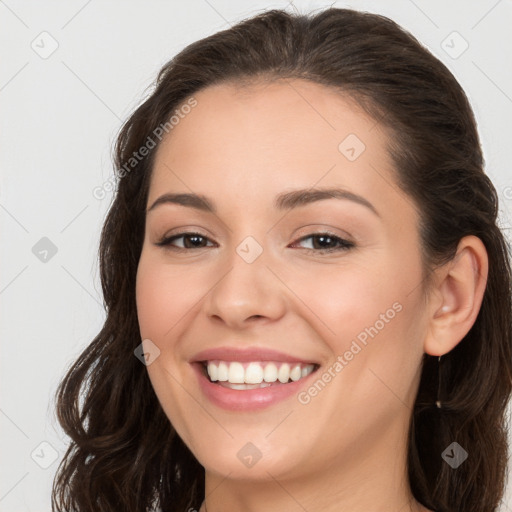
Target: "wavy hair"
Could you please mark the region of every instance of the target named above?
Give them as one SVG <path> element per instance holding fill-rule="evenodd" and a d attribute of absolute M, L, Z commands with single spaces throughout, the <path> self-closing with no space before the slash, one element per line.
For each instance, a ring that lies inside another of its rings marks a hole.
<path fill-rule="evenodd" d="M 503 495 L 507 468 L 507 427 L 505 414 L 512 387 L 512 304 L 510 249 L 498 225 L 498 195 L 483 169 L 484 162 L 474 116 L 466 95 L 450 71 L 409 33 L 384 16 L 346 9 L 330 8 L 313 14 L 295 14 L 280 10 L 268 10 L 187 46 L 160 69 L 150 96 L 132 113 L 119 132 L 114 149 L 117 189 L 103 226 L 99 248 L 100 273 L 106 316 L 103 328 L 70 367 L 55 393 L 57 419 L 71 441 L 53 481 L 52 511 L 142 512 L 159 508 L 168 512 L 199 508 L 204 496 L 204 470 L 181 440 L 158 402 L 144 365 L 133 355 L 141 341 L 135 299 L 135 279 L 143 242 L 149 182 L 156 148 L 152 150 L 128 172 L 120 172 L 130 159 L 180 107 L 197 92 L 213 84 L 302 79 L 333 88 L 357 102 L 372 117 L 390 130 L 388 149 L 394 163 L 397 185 L 411 198 L 419 211 L 425 292 L 433 269 L 453 258 L 460 238 L 472 234 L 483 240 L 489 259 L 489 273 L 481 307 L 473 326 L 463 340 L 438 363 L 437 358 L 424 354 L 420 384 L 410 422 L 408 442 L 408 478 L 413 495 L 420 503 L 437 512 L 495 512 Z M 441 452 L 455 440 L 469 452 L 469 458 L 455 470 L 442 461 Z M 439 383 L 443 407 L 435 407 Z"/>

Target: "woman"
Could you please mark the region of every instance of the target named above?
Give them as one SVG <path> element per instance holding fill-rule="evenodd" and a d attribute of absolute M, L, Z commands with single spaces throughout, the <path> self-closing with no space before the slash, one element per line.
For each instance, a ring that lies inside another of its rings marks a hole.
<path fill-rule="evenodd" d="M 188 46 L 160 71 L 154 92 L 128 119 L 117 140 L 115 158 L 120 183 L 103 229 L 100 247 L 101 278 L 107 311 L 105 326 L 65 377 L 58 390 L 57 417 L 72 441 L 54 483 L 53 510 L 142 511 L 300 510 L 401 511 L 495 511 L 503 494 L 508 447 L 504 416 L 511 389 L 511 268 L 506 242 L 496 223 L 498 195 L 486 174 L 472 110 L 462 89 L 447 68 L 391 20 L 377 15 L 333 8 L 309 16 L 271 10 Z"/>

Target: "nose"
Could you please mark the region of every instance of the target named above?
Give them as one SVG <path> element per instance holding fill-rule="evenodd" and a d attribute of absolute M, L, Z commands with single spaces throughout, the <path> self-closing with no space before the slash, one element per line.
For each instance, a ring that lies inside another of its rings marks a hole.
<path fill-rule="evenodd" d="M 276 272 L 267 260 L 265 251 L 254 261 L 248 262 L 234 250 L 231 255 L 223 263 L 223 271 L 219 272 L 220 278 L 205 299 L 204 305 L 205 311 L 209 318 L 233 329 L 241 329 L 248 328 L 256 322 L 261 323 L 276 321 L 285 314 L 287 300 L 286 287 L 276 276 Z"/>

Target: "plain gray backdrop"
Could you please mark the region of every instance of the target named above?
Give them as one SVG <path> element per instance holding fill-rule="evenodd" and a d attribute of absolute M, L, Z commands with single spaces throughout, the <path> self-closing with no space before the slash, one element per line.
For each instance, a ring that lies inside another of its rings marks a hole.
<path fill-rule="evenodd" d="M 186 45 L 267 8 L 284 8 L 306 12 L 333 5 L 380 13 L 390 17 L 412 33 L 450 68 L 469 96 L 477 118 L 486 161 L 486 170 L 499 192 L 502 227 L 510 234 L 512 202 L 512 126 L 512 70 L 509 51 L 512 47 L 512 0 L 450 1 L 413 0 L 330 2 L 297 0 L 293 2 L 207 0 L 173 1 L 130 1 L 74 0 L 65 2 L 0 0 L 0 31 L 1 171 L 0 194 L 1 252 L 0 296 L 1 306 L 0 428 L 1 436 L 0 512 L 49 511 L 52 478 L 68 444 L 54 416 L 53 392 L 68 367 L 99 331 L 104 319 L 97 261 L 98 236 L 113 194 L 97 200 L 92 191 L 112 178 L 111 146 L 122 122 L 142 100 L 161 66 Z M 511 486 L 500 511 L 512 511 Z"/>

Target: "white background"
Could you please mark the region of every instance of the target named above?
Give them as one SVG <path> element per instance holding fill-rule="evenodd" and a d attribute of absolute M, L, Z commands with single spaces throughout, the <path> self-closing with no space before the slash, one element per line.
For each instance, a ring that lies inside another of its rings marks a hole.
<path fill-rule="evenodd" d="M 112 194 L 99 201 L 91 192 L 112 176 L 111 146 L 122 122 L 141 100 L 162 65 L 186 45 L 267 8 L 285 8 L 288 2 L 208 0 L 175 1 L 126 1 L 74 0 L 65 2 L 0 0 L 0 80 L 1 180 L 0 184 L 1 264 L 0 284 L 2 353 L 0 372 L 1 385 L 0 422 L 1 441 L 0 512 L 49 511 L 52 478 L 68 443 L 54 417 L 52 396 L 66 369 L 98 332 L 104 320 L 97 262 L 99 234 Z M 296 0 L 293 4 L 300 13 L 333 5 L 386 14 L 411 32 L 448 66 L 466 91 L 476 112 L 486 160 L 486 168 L 500 195 L 501 223 L 510 230 L 512 214 L 512 128 L 512 73 L 510 54 L 512 47 L 512 2 L 508 0 L 463 1 L 417 0 L 330 2 Z M 56 246 L 57 253 L 44 263 L 31 250 L 45 236 Z M 454 30 L 463 37 L 451 36 L 452 53 L 461 50 L 465 40 L 470 47 L 456 59 L 446 53 L 444 41 Z M 30 45 L 42 52 L 50 50 L 53 38 L 59 46 L 49 58 L 42 58 Z M 512 511 L 512 495 L 510 488 L 500 511 Z M 50 464 L 54 450 L 57 458 L 45 470 L 35 462 Z"/>

